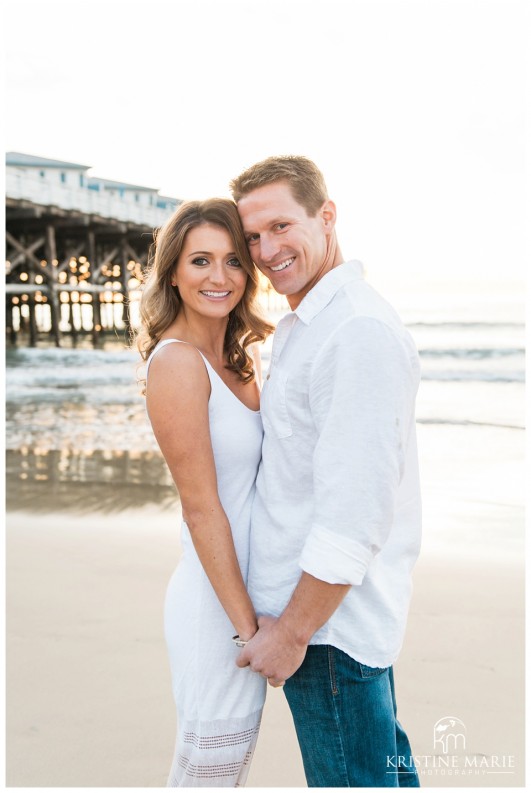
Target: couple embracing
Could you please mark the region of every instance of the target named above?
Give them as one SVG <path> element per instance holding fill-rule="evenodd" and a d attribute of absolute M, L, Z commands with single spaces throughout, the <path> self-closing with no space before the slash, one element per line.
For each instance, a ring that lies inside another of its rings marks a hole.
<path fill-rule="evenodd" d="M 397 718 L 392 666 L 402 645 L 411 590 L 411 573 L 420 545 L 420 500 L 414 410 L 419 378 L 418 356 L 412 340 L 393 309 L 365 282 L 360 261 L 344 261 L 335 232 L 336 211 L 317 166 L 302 156 L 271 157 L 247 169 L 231 183 L 233 198 L 184 203 L 156 236 L 154 261 L 142 297 L 139 348 L 147 364 L 146 403 L 153 430 L 180 494 L 183 514 L 181 560 L 170 582 L 165 603 L 165 627 L 178 719 L 178 736 L 168 787 L 233 787 L 245 784 L 258 734 L 267 685 L 282 686 L 293 716 L 309 787 L 415 787 L 419 784 L 408 739 Z M 292 311 L 280 320 L 274 334 L 270 367 L 262 387 L 259 346 L 273 329 L 257 308 L 258 269 L 287 300 Z"/>

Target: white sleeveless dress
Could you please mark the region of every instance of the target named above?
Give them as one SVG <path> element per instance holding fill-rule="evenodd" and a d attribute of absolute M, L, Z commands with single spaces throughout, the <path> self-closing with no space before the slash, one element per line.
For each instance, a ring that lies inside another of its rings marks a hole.
<path fill-rule="evenodd" d="M 266 691 L 266 680 L 248 667 L 240 670 L 235 663 L 239 650 L 231 639 L 235 632 L 205 573 L 194 548 L 187 525 L 182 522 L 182 557 L 169 583 L 165 602 L 164 623 L 171 670 L 173 693 L 177 708 L 178 730 L 175 753 L 167 786 L 172 787 L 237 787 L 245 784 L 257 739 Z M 230 523 L 239 564 L 246 584 L 248 575 L 251 506 L 254 494 L 256 476 L 260 460 L 263 430 L 260 414 L 247 408 L 226 385 L 202 355 L 210 379 L 209 418 L 211 439 L 217 475 L 219 497 Z M 165 339 L 157 345 L 148 360 L 148 367 L 154 355 L 165 345 L 180 342 L 176 339 Z"/>

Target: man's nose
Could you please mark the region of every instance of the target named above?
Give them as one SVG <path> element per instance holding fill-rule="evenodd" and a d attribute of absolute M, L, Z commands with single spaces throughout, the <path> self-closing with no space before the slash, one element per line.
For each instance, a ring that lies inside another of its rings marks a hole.
<path fill-rule="evenodd" d="M 273 261 L 279 252 L 280 248 L 276 239 L 272 236 L 265 234 L 260 237 L 260 258 L 262 262 L 266 262 Z"/>

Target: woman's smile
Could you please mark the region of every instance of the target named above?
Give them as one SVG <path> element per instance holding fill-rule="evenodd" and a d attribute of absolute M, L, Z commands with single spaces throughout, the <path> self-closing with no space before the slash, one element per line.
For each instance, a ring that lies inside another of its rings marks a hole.
<path fill-rule="evenodd" d="M 230 291 L 226 291 L 200 290 L 203 295 L 209 299 L 221 300 L 229 296 L 231 293 Z"/>

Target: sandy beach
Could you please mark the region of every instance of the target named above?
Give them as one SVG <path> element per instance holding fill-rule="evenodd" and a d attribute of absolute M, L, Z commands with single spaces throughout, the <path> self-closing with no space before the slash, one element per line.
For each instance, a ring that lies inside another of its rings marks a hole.
<path fill-rule="evenodd" d="M 40 511 L 13 509 L 8 515 L 7 786 L 20 787 L 164 787 L 173 749 L 175 720 L 162 628 L 162 605 L 166 584 L 178 558 L 178 517 L 176 508 L 141 507 L 132 509 L 89 511 L 62 507 L 57 511 L 40 501 Z M 523 786 L 524 754 L 523 563 L 518 555 L 462 554 L 444 553 L 428 545 L 416 568 L 414 594 L 406 640 L 396 670 L 399 717 L 408 730 L 415 755 L 419 756 L 423 786 L 466 787 Z M 281 690 L 269 690 L 260 738 L 248 782 L 249 787 L 305 787 L 304 773 L 289 712 Z M 457 716 L 466 726 L 466 752 L 459 752 L 458 764 L 470 758 L 467 772 L 433 767 L 442 752 L 434 748 L 434 724 L 444 716 Z M 509 758 L 510 767 L 499 768 L 502 757 Z"/>

